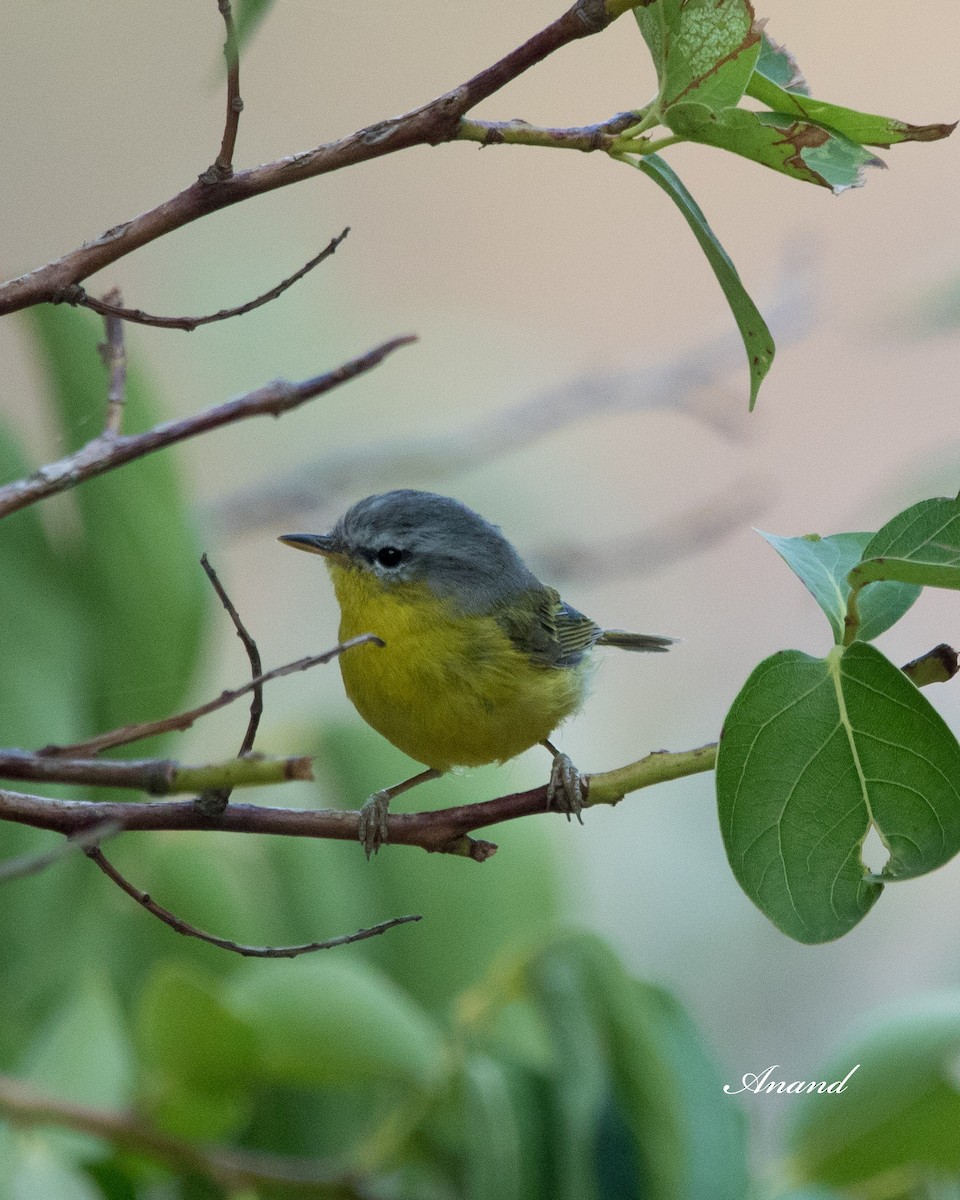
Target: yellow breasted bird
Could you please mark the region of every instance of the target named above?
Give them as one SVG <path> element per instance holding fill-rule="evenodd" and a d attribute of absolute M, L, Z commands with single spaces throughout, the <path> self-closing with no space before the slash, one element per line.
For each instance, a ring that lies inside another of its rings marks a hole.
<path fill-rule="evenodd" d="M 341 611 L 340 640 L 374 632 L 386 646 L 362 645 L 339 657 L 346 692 L 362 717 L 393 744 L 429 770 L 370 797 L 360 812 L 360 839 L 369 857 L 386 839 L 389 800 L 410 787 L 456 767 L 507 761 L 536 744 L 543 744 L 555 758 L 549 788 L 550 803 L 579 817 L 582 797 L 579 775 L 568 758 L 549 743 L 549 734 L 584 701 L 589 651 L 598 644 L 636 651 L 665 651 L 675 639 L 600 628 L 533 575 L 501 531 L 455 499 L 416 490 L 398 490 L 360 500 L 341 517 L 329 534 L 285 534 L 279 540 L 291 546 L 325 556 Z"/>

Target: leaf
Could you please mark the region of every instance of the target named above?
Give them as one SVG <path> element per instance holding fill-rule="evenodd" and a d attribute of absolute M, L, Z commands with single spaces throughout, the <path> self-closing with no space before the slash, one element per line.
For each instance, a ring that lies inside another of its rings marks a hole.
<path fill-rule="evenodd" d="M 864 167 L 885 165 L 861 145 L 843 134 L 819 124 L 779 112 L 759 112 L 733 107 L 714 112 L 703 104 L 685 102 L 674 106 L 664 114 L 664 122 L 678 136 L 736 153 L 797 180 L 829 188 L 836 194 L 864 184 Z"/>
<path fill-rule="evenodd" d="M 796 119 L 820 125 L 859 144 L 885 147 L 908 141 L 934 141 L 950 136 L 957 124 L 938 123 L 916 126 L 894 119 L 865 113 L 845 107 L 827 103 L 783 86 L 760 68 L 764 61 L 763 56 L 746 90 L 748 94 L 777 113 Z"/>
<path fill-rule="evenodd" d="M 731 308 L 744 342 L 751 379 L 749 409 L 753 410 L 760 385 L 771 367 L 775 353 L 775 347 L 771 334 L 758 310 L 746 291 L 733 263 L 717 239 L 700 208 L 677 176 L 661 157 L 654 153 L 639 158 L 623 155 L 622 160 L 651 178 L 677 205 L 703 250 Z"/>
<path fill-rule="evenodd" d="M 864 550 L 874 535 L 868 532 L 843 533 L 825 537 L 812 534 L 799 537 L 782 537 L 757 530 L 778 553 L 808 589 L 829 620 L 836 644 L 844 642 L 848 599 L 851 589 L 848 577 L 850 571 L 859 563 Z M 862 641 L 871 641 L 898 621 L 917 599 L 921 589 L 898 583 L 893 583 L 864 591 L 860 603 L 860 624 L 857 636 Z"/>
<path fill-rule="evenodd" d="M 509 1078 L 509 1068 L 487 1055 L 474 1054 L 465 1063 L 462 1074 L 463 1100 L 463 1143 L 462 1148 L 465 1195 L 470 1200 L 520 1200 L 523 1196 L 524 1157 L 528 1147 L 523 1144 Z"/>
<path fill-rule="evenodd" d="M 960 1055 L 960 993 L 953 991 L 914 997 L 887 1006 L 864 1019 L 856 1031 L 845 1038 L 817 1078 L 838 1078 L 858 1062 L 861 1086 L 848 1085 L 840 1105 L 824 1105 L 820 1096 L 801 1096 L 791 1108 L 787 1139 L 797 1178 L 842 1187 L 890 1178 L 907 1169 L 917 1184 L 922 1170 L 960 1172 L 960 1142 L 950 1133 L 960 1126 L 960 1082 L 956 1071 Z"/>
<path fill-rule="evenodd" d="M 885 557 L 905 559 L 915 562 L 955 565 L 960 561 L 960 498 L 937 498 L 919 502 L 900 513 L 878 531 L 864 549 L 863 559 Z"/>
<path fill-rule="evenodd" d="M 816 943 L 839 937 L 859 922 L 880 896 L 882 881 L 911 878 L 937 868 L 960 851 L 960 747 L 945 723 L 908 679 L 872 646 L 859 641 L 820 660 L 794 650 L 775 653 L 756 668 L 730 708 L 719 746 L 716 778 L 721 830 L 733 873 L 748 896 L 782 931 L 801 942 Z M 891 854 L 879 878 L 871 876 L 861 860 L 861 846 L 872 824 Z"/>
<path fill-rule="evenodd" d="M 775 42 L 764 29 L 761 39 L 761 50 L 756 65 L 754 74 L 747 89 L 747 94 L 754 94 L 750 89 L 754 84 L 758 76 L 791 93 L 809 95 L 809 89 L 798 63 L 791 53 L 783 46 Z M 781 105 L 769 105 L 773 108 L 781 108 Z"/>
<path fill-rule="evenodd" d="M 760 35 L 749 0 L 651 0 L 634 8 L 634 15 L 655 63 L 659 81 L 658 107 L 663 114 L 680 100 L 695 100 L 715 110 L 737 105 L 744 93 L 760 53 Z"/>
<path fill-rule="evenodd" d="M 253 37 L 272 7 L 274 0 L 236 0 L 237 8 L 235 30 L 238 49 L 244 49 Z"/>
<path fill-rule="evenodd" d="M 88 719 L 91 732 L 173 711 L 190 686 L 208 599 L 195 539 L 171 454 L 154 454 L 77 486 L 71 494 L 79 517 L 79 535 L 62 555 L 77 598 L 86 607 L 88 689 L 93 710 Z M 106 378 L 96 350 L 97 328 L 87 315 L 65 307 L 42 305 L 29 312 L 29 326 L 35 337 L 39 359 L 48 379 L 64 442 L 71 451 L 98 434 L 105 410 Z M 129 367 L 124 427 L 128 431 L 143 429 L 159 422 L 160 408 L 133 361 Z"/>
<path fill-rule="evenodd" d="M 22 1138 L 14 1162 L 5 1164 L 4 1173 L 11 1171 L 9 1196 L 14 1200 L 103 1200 L 102 1193 L 86 1174 L 58 1154 L 55 1144 L 41 1137 Z"/>
<path fill-rule="evenodd" d="M 346 1082 L 401 1081 L 423 1087 L 433 1086 L 442 1070 L 447 1047 L 440 1030 L 427 1015 L 385 976 L 357 960 L 311 956 L 290 961 L 262 960 L 245 962 L 231 979 L 223 996 L 229 1007 L 254 1033 L 264 1077 L 268 1082 L 312 1086 Z"/>

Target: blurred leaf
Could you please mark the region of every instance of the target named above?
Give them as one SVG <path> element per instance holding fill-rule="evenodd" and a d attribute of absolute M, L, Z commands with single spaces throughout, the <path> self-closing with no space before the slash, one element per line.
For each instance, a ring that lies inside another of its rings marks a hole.
<path fill-rule="evenodd" d="M 842 644 L 846 630 L 847 604 L 851 588 L 847 577 L 851 569 L 861 560 L 864 551 L 874 535 L 868 532 L 843 533 L 825 537 L 812 534 L 799 537 L 782 537 L 757 530 L 778 553 L 808 589 L 828 618 L 836 644 Z M 871 641 L 897 622 L 912 605 L 920 594 L 920 588 L 897 583 L 888 583 L 865 590 L 860 600 L 860 624 L 857 635 L 860 640 Z"/>
<path fill-rule="evenodd" d="M 791 53 L 783 46 L 775 42 L 764 29 L 761 36 L 761 50 L 756 65 L 754 74 L 747 89 L 747 94 L 754 94 L 751 90 L 759 77 L 791 93 L 809 95 L 809 89 L 798 63 Z M 771 105 L 774 109 L 780 106 Z"/>
<path fill-rule="evenodd" d="M 61 1158 L 55 1145 L 36 1135 L 21 1139 L 16 1161 L 6 1167 L 10 1174 L 10 1200 L 98 1200 L 103 1200 L 103 1194 L 84 1172 Z"/>
<path fill-rule="evenodd" d="M 737 104 L 744 92 L 760 53 L 760 33 L 754 22 L 752 8 L 748 0 L 649 0 L 632 10 L 656 66 L 659 83 L 658 106 L 663 113 L 680 99 L 693 100 L 717 111 Z"/>
<path fill-rule="evenodd" d="M 794 1174 L 800 1179 L 843 1187 L 894 1176 L 900 1168 L 908 1171 L 919 1188 L 925 1170 L 960 1172 L 960 1073 L 960 993 L 951 992 L 910 998 L 873 1013 L 845 1038 L 818 1078 L 840 1078 L 859 1062 L 860 1069 L 834 1103 L 826 1104 L 818 1095 L 800 1096 L 791 1110 L 787 1138 Z"/>
<path fill-rule="evenodd" d="M 940 716 L 909 680 L 874 647 L 858 641 L 842 650 L 838 646 L 823 660 L 795 651 L 781 651 L 757 666 L 731 707 L 720 740 L 716 777 L 721 829 L 733 873 L 749 897 L 783 931 L 800 942 L 816 943 L 839 937 L 859 922 L 880 896 L 881 884 L 864 867 L 859 851 L 870 828 L 875 827 L 891 855 L 881 875 L 884 881 L 914 877 L 940 866 L 960 850 L 960 746 Z"/>
<path fill-rule="evenodd" d="M 81 529 L 64 561 L 78 598 L 86 605 L 89 685 L 93 731 L 172 712 L 189 688 L 197 656 L 207 597 L 197 549 L 171 455 L 163 451 L 84 483 L 72 491 Z M 81 311 L 41 304 L 27 313 L 67 448 L 74 450 L 100 433 L 105 412 L 106 377 L 97 353 L 97 325 Z M 129 362 L 124 430 L 133 433 L 159 423 L 163 413 L 134 362 Z"/>
<path fill-rule="evenodd" d="M 140 999 L 137 1029 L 142 1071 L 141 1101 L 155 1123 L 172 1134 L 200 1138 L 219 1138 L 233 1130 L 249 1108 L 247 1093 L 254 1078 L 260 1074 L 254 1036 L 251 1030 L 219 1000 L 219 986 L 197 972 L 172 963 L 160 963 L 148 981 Z"/>
<path fill-rule="evenodd" d="M 474 1055 L 465 1064 L 462 1075 L 464 1092 L 463 1145 L 465 1196 L 472 1200 L 523 1200 L 523 1159 L 530 1148 L 523 1144 L 513 1098 L 507 1077 L 510 1068 L 488 1056 Z"/>
<path fill-rule="evenodd" d="M 702 211 L 672 169 L 655 153 L 639 158 L 624 155 L 623 160 L 650 177 L 674 201 L 692 230 L 715 274 L 736 320 L 746 350 L 751 381 L 749 407 L 752 412 L 760 385 L 772 365 L 775 352 L 775 345 L 765 322 L 745 289 L 734 265 L 709 226 Z"/>
<path fill-rule="evenodd" d="M 251 40 L 272 6 L 274 0 L 234 0 L 235 6 L 235 26 L 237 42 L 239 50 L 244 49 Z"/>
<path fill-rule="evenodd" d="M 329 1083 L 385 1080 L 406 1082 L 424 1088 L 432 1086 L 444 1068 L 447 1050 L 444 1036 L 423 1011 L 389 979 L 365 964 L 332 952 L 291 960 L 247 960 L 227 983 L 224 998 L 231 1009 L 254 1033 L 265 1080 L 280 1083 L 321 1086 Z"/>
<path fill-rule="evenodd" d="M 864 167 L 883 166 L 883 162 L 856 141 L 833 129 L 780 112 L 756 111 L 732 107 L 717 112 L 701 104 L 685 102 L 673 106 L 664 116 L 664 122 L 678 136 L 738 154 L 797 180 L 829 188 L 836 194 L 864 183 Z"/>
<path fill-rule="evenodd" d="M 629 977 L 610 950 L 592 935 L 576 934 L 559 939 L 530 964 L 532 994 L 555 1033 L 557 1079 L 569 1120 L 554 1131 L 561 1140 L 570 1136 L 569 1117 L 578 1121 L 578 1138 L 593 1144 L 589 1160 L 597 1181 L 581 1197 L 598 1195 L 597 1187 L 614 1157 L 629 1168 L 631 1192 L 625 1191 L 622 1173 L 616 1195 L 624 1200 L 632 1194 L 647 1200 L 687 1200 L 692 1197 L 714 1200 L 741 1200 L 746 1190 L 744 1133 L 740 1114 L 724 1100 L 718 1074 L 687 1015 L 666 993 Z M 586 1072 L 578 1086 L 577 1066 Z"/>
<path fill-rule="evenodd" d="M 822 126 L 860 144 L 884 147 L 907 141 L 932 141 L 948 137 L 956 125 L 942 123 L 917 126 L 893 119 L 874 115 L 817 100 L 807 94 L 787 89 L 757 68 L 747 88 L 747 93 L 786 119 L 796 119 Z"/>

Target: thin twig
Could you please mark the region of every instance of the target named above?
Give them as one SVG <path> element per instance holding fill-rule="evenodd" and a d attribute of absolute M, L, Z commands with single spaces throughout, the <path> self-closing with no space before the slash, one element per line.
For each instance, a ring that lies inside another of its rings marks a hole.
<path fill-rule="evenodd" d="M 277 381 L 240 397 L 181 420 L 166 422 L 141 434 L 95 439 L 71 455 L 41 468 L 31 476 L 0 487 L 0 518 L 154 451 L 220 427 L 254 416 L 266 415 L 279 416 L 377 366 L 391 352 L 417 340 L 412 335 L 393 339 L 326 373 L 298 383 Z"/>
<path fill-rule="evenodd" d="M 342 935 L 326 940 L 291 946 L 251 946 L 210 934 L 185 921 L 163 907 L 125 878 L 106 858 L 97 845 L 85 849 L 86 854 L 122 890 L 155 917 L 182 935 L 195 938 L 245 957 L 272 958 L 290 958 L 363 940 L 379 935 L 396 926 L 422 920 L 421 915 L 414 914 L 393 918 L 347 935 Z"/>
<path fill-rule="evenodd" d="M 401 116 L 375 123 L 340 140 L 251 169 L 233 173 L 229 178 L 213 183 L 198 181 L 151 210 L 118 225 L 67 254 L 0 286 L 0 315 L 53 299 L 57 294 L 148 243 L 209 214 L 257 195 L 418 145 L 436 145 L 456 139 L 460 118 L 479 103 L 562 47 L 599 32 L 629 9 L 628 0 L 577 0 L 570 9 L 524 43 L 458 87 Z"/>
<path fill-rule="evenodd" d="M 263 710 L 263 692 L 262 663 L 256 642 L 246 628 L 205 553 L 201 557 L 201 565 L 229 616 L 248 656 L 252 678 L 251 684 L 252 698 L 247 728 L 238 753 L 239 758 L 252 751 Z M 227 788 L 202 794 L 195 802 L 209 816 L 219 815 L 228 804 L 231 793 Z"/>
<path fill-rule="evenodd" d="M 41 872 L 77 850 L 84 850 L 113 836 L 121 830 L 116 822 L 106 821 L 72 836 L 49 851 L 22 855 L 0 863 L 0 884 L 5 883 Z"/>
<path fill-rule="evenodd" d="M 36 752 L 38 756 L 49 757 L 63 756 L 92 758 L 104 751 L 160 734 L 189 729 L 196 720 L 233 702 L 242 696 L 254 691 L 264 683 L 326 663 L 350 649 L 367 644 L 384 646 L 382 639 L 372 634 L 363 634 L 339 644 L 322 654 L 303 658 L 264 673 L 238 688 L 222 692 L 219 697 L 184 712 L 156 720 L 123 726 L 82 742 L 61 746 L 49 745 Z"/>
<path fill-rule="evenodd" d="M 220 151 L 213 165 L 199 178 L 204 182 L 214 183 L 229 178 L 233 173 L 233 159 L 240 117 L 243 106 L 239 85 L 239 56 L 235 29 L 230 0 L 218 0 L 218 7 L 225 23 L 226 33 L 224 52 L 227 68 L 226 116 Z"/>
<path fill-rule="evenodd" d="M 107 411 L 104 428 L 104 435 L 110 437 L 120 433 L 126 390 L 126 359 L 122 321 L 116 315 L 105 314 L 106 341 L 98 347 L 109 376 Z M 121 304 L 120 289 L 114 288 L 104 294 L 103 301 L 108 307 Z"/>
<path fill-rule="evenodd" d="M 107 297 L 100 299 L 90 296 L 82 286 L 76 285 L 63 289 L 50 302 L 85 307 L 105 317 L 114 317 L 133 323 L 162 328 L 191 332 L 201 326 L 243 315 L 274 300 L 335 252 L 350 231 L 347 226 L 341 234 L 333 238 L 327 246 L 297 271 L 263 294 L 241 305 L 198 317 L 167 317 L 150 314 L 140 309 L 131 309 L 120 306 L 118 302 L 108 302 Z"/>
<path fill-rule="evenodd" d="M 335 1196 L 340 1200 L 371 1200 L 371 1194 L 358 1179 L 339 1164 L 213 1145 L 176 1137 L 147 1124 L 142 1116 L 88 1107 L 38 1092 L 11 1076 L 0 1075 L 0 1114 L 20 1126 L 49 1125 L 73 1130 L 105 1140 L 117 1149 L 157 1162 L 176 1172 L 199 1176 L 236 1194 L 247 1191 L 272 1195 L 293 1194 L 318 1198 Z"/>

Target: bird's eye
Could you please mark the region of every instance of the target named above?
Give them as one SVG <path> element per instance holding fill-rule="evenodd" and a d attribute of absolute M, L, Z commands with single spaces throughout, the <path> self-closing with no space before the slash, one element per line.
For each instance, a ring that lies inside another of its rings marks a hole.
<path fill-rule="evenodd" d="M 402 551 L 395 547 L 387 546 L 380 549 L 377 553 L 376 558 L 378 563 L 384 567 L 389 568 L 395 567 L 400 563 L 404 556 Z"/>

